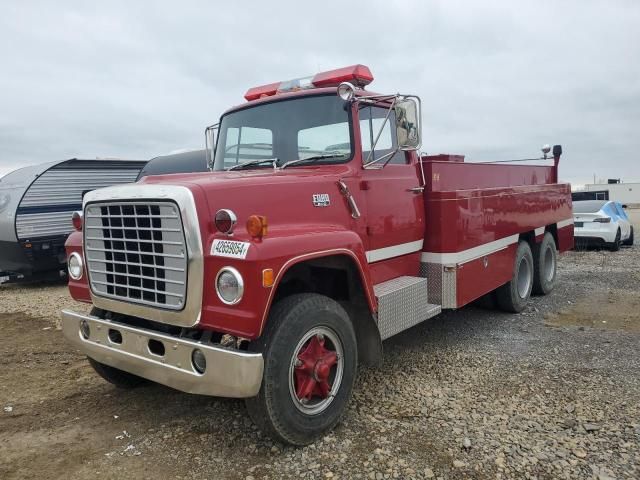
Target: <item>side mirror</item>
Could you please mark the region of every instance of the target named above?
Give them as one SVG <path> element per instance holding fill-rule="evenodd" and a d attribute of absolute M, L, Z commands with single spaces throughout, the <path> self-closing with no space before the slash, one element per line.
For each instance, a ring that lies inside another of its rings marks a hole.
<path fill-rule="evenodd" d="M 213 170 L 215 155 L 217 132 L 220 124 L 213 124 L 215 125 L 208 126 L 205 130 L 205 153 L 207 165 L 209 170 Z"/>
<path fill-rule="evenodd" d="M 628 207 L 628 205 L 624 204 L 622 206 L 623 209 L 627 209 Z"/>
<path fill-rule="evenodd" d="M 420 110 L 418 102 L 415 98 L 401 98 L 396 101 L 395 106 L 396 127 L 398 148 L 405 151 L 419 150 L 421 144 Z"/>

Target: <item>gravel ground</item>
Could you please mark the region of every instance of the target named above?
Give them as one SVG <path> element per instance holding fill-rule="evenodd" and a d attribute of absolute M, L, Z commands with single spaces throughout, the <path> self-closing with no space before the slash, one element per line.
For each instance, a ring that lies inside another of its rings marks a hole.
<path fill-rule="evenodd" d="M 349 478 L 372 479 L 403 478 L 532 478 L 543 479 L 570 478 L 605 479 L 640 478 L 640 248 L 636 246 L 613 253 L 598 250 L 574 252 L 561 256 L 558 288 L 548 297 L 536 297 L 524 313 L 515 316 L 472 306 L 444 314 L 386 341 L 383 367 L 361 370 L 349 410 L 336 430 L 315 444 L 304 448 L 285 447 L 266 438 L 249 422 L 242 401 L 192 396 L 154 385 L 122 393 L 98 378 L 79 354 L 65 344 L 56 326 L 59 308 L 73 304 L 63 286 L 1 287 L 0 292 L 0 319 L 4 334 L 0 340 L 0 463 L 0 478 L 200 478 Z"/>

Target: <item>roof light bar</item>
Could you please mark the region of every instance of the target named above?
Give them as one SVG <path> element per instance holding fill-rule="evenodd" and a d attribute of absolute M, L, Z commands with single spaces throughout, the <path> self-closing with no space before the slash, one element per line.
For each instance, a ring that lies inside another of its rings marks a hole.
<path fill-rule="evenodd" d="M 350 82 L 359 87 L 363 87 L 371 83 L 374 78 L 369 68 L 360 64 L 319 73 L 313 76 L 299 78 L 287 81 L 269 84 L 251 88 L 247 91 L 244 97 L 248 101 L 256 100 L 263 97 L 275 95 L 281 93 L 311 88 L 315 88 L 337 86 L 343 82 Z"/>
<path fill-rule="evenodd" d="M 359 87 L 363 87 L 371 83 L 374 78 L 369 68 L 360 64 L 342 68 L 316 74 L 313 78 L 313 83 L 315 87 L 321 87 L 336 86 L 343 82 L 349 82 Z"/>

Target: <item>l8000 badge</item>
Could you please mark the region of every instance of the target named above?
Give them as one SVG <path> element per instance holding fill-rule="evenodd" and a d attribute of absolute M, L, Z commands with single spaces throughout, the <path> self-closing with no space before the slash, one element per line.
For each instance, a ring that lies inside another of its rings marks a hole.
<path fill-rule="evenodd" d="M 211 249 L 211 255 L 223 257 L 245 259 L 251 243 L 237 241 L 214 239 Z"/>

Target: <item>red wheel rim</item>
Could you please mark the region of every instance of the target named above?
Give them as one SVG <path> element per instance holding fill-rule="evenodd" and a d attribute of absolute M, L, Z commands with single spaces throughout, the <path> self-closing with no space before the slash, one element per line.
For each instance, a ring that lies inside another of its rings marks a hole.
<path fill-rule="evenodd" d="M 342 345 L 337 336 L 332 330 L 326 327 L 316 327 L 305 334 L 294 351 L 289 374 L 290 374 L 289 383 L 291 396 L 298 409 L 308 414 L 317 414 L 327 408 L 335 396 L 340 386 L 343 370 L 343 352 Z"/>

